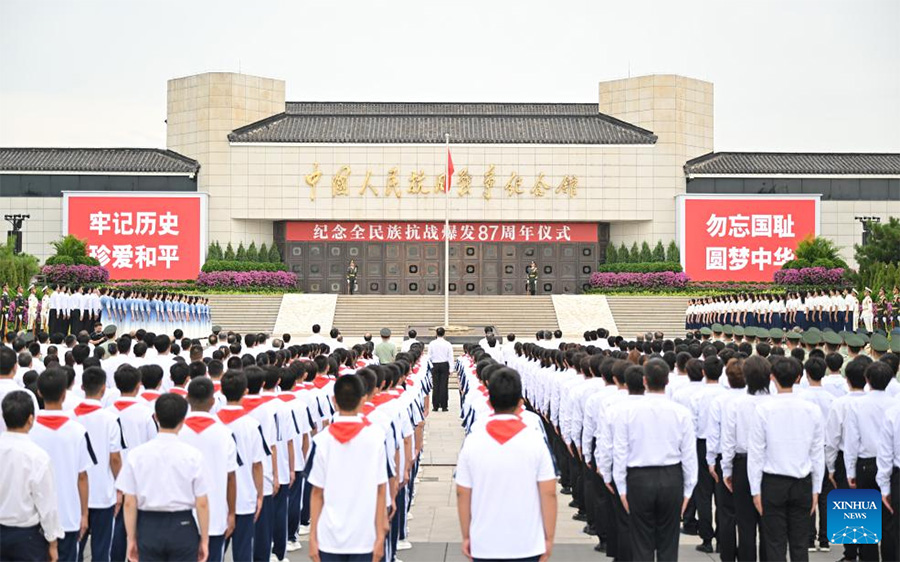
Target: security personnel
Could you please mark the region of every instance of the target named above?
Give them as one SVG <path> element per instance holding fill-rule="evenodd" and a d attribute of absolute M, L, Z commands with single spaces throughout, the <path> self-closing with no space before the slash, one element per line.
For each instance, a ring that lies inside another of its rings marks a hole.
<path fill-rule="evenodd" d="M 183 561 L 188 560 L 204 560 L 208 557 L 209 539 L 209 508 L 207 483 L 201 452 L 178 439 L 188 408 L 187 400 L 175 394 L 163 394 L 155 403 L 156 420 L 159 424 L 159 435 L 154 439 L 131 450 L 116 481 L 117 488 L 124 494 L 124 508 L 128 542 L 128 559 Z M 196 509 L 197 517 L 196 521 L 191 509 Z"/>
<path fill-rule="evenodd" d="M 536 293 L 536 289 L 538 274 L 538 269 L 535 262 L 531 260 L 531 263 L 526 267 L 527 285 L 527 292 L 533 297 Z"/>
<path fill-rule="evenodd" d="M 357 284 L 358 266 L 356 265 L 354 260 L 351 260 L 349 266 L 347 270 L 348 294 L 352 295 L 355 293 Z"/>

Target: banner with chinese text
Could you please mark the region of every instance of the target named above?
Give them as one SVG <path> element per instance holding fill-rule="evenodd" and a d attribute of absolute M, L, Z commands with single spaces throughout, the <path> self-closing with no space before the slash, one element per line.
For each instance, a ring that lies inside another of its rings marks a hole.
<path fill-rule="evenodd" d="M 444 224 L 440 222 L 378 222 L 356 221 L 294 221 L 286 223 L 286 241 L 306 241 L 347 242 L 359 241 L 374 242 L 386 241 L 411 242 L 444 241 Z M 529 242 L 548 243 L 571 242 L 597 242 L 597 223 L 514 223 L 450 223 L 450 240 L 457 242 Z"/>
<path fill-rule="evenodd" d="M 786 262 L 794 259 L 794 251 L 802 238 L 817 234 L 819 229 L 819 196 L 788 197 L 784 196 L 723 196 L 719 195 L 701 196 L 687 195 L 678 197 L 677 211 L 681 262 L 685 272 L 695 281 L 771 282 L 775 272 Z"/>
<path fill-rule="evenodd" d="M 180 194 L 114 193 L 65 193 L 63 207 L 64 233 L 88 240 L 88 252 L 108 270 L 112 280 L 148 279 L 153 280 L 180 280 L 196 278 L 204 258 L 206 239 L 206 194 Z"/>

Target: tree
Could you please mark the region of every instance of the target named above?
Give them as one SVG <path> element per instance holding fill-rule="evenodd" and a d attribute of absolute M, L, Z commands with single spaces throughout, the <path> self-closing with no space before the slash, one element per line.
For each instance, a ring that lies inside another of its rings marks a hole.
<path fill-rule="evenodd" d="M 641 261 L 640 256 L 640 250 L 637 242 L 634 242 L 631 247 L 629 254 L 629 263 L 637 263 Z"/>
<path fill-rule="evenodd" d="M 268 249 L 266 243 L 263 243 L 259 249 L 257 261 L 260 262 L 269 262 L 268 255 Z"/>
<path fill-rule="evenodd" d="M 241 262 L 246 261 L 247 257 L 246 249 L 241 241 L 235 255 L 235 260 Z"/>
<path fill-rule="evenodd" d="M 14 254 L 14 241 L 11 236 L 5 244 L 0 244 L 0 285 L 4 284 L 8 284 L 13 292 L 20 284 L 23 288 L 27 288 L 33 277 L 40 271 L 39 260 L 35 257 L 27 253 Z"/>
<path fill-rule="evenodd" d="M 618 256 L 616 246 L 611 243 L 607 247 L 606 254 L 606 258 L 605 263 L 612 264 L 617 263 Z"/>
<path fill-rule="evenodd" d="M 251 243 L 247 250 L 245 258 L 249 262 L 256 262 L 260 261 L 258 255 L 258 251 L 255 242 L 251 242 Z"/>
<path fill-rule="evenodd" d="M 617 252 L 618 256 L 618 263 L 630 263 L 630 256 L 628 248 L 626 247 L 624 243 L 621 243 L 619 247 Z"/>
<path fill-rule="evenodd" d="M 217 242 L 213 242 L 213 243 L 209 245 L 207 253 L 207 260 L 221 260 L 222 258 L 221 248 Z"/>
<path fill-rule="evenodd" d="M 235 252 L 230 241 L 228 243 L 224 253 L 224 259 L 227 261 L 235 261 L 236 257 Z"/>
<path fill-rule="evenodd" d="M 650 247 L 648 243 L 645 241 L 641 244 L 640 257 L 639 261 L 643 263 L 647 263 L 652 261 L 652 252 Z"/>
<path fill-rule="evenodd" d="M 277 246 L 273 243 L 269 248 L 269 252 L 268 261 L 272 263 L 282 263 L 282 258 Z"/>
<path fill-rule="evenodd" d="M 677 245 L 674 240 L 669 243 L 666 253 L 666 261 L 673 263 L 680 263 L 680 254 L 679 249 Z"/>
<path fill-rule="evenodd" d="M 665 262 L 665 249 L 660 239 L 657 243 L 652 252 L 652 262 Z"/>
<path fill-rule="evenodd" d="M 865 269 L 876 263 L 891 264 L 900 263 L 900 217 L 890 217 L 887 223 L 877 223 L 873 222 L 867 223 L 870 230 L 866 245 L 854 245 L 855 257 L 861 270 Z"/>
<path fill-rule="evenodd" d="M 848 268 L 846 262 L 841 258 L 840 253 L 841 248 L 836 245 L 832 240 L 823 237 L 809 236 L 800 241 L 795 252 L 795 261 L 808 264 L 807 266 L 833 268 Z"/>

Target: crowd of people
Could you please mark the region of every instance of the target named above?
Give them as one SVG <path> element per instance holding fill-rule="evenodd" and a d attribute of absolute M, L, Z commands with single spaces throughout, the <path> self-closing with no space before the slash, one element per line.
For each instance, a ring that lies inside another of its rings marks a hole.
<path fill-rule="evenodd" d="M 140 329 L 119 336 L 111 324 L 99 333 L 6 334 L 0 350 L 0 453 L 8 469 L 0 483 L 0 560 L 80 560 L 88 550 L 93 560 L 224 560 L 284 560 L 289 552 L 305 549 L 313 561 L 398 561 L 398 553 L 408 548 L 407 522 L 425 441 L 425 418 L 449 410 L 448 381 L 451 370 L 459 376 L 460 418 L 466 434 L 454 472 L 463 554 L 474 560 L 546 560 L 553 553 L 558 491 L 568 496 L 585 533 L 597 538 L 596 550 L 617 561 L 677 560 L 681 534 L 700 536 L 699 551 L 718 554 L 722 560 L 805 560 L 810 551 L 830 551 L 824 500 L 832 488 L 877 488 L 884 502 L 881 544 L 844 545 L 844 560 L 900 560 L 900 384 L 897 379 L 900 337 L 889 342 L 800 338 L 759 329 L 743 334 L 705 329 L 672 340 L 657 331 L 629 340 L 600 329 L 569 339 L 559 332 L 540 331 L 527 341 L 487 331 L 479 343 L 466 344 L 457 358 L 441 327 L 426 347 L 413 330 L 398 346 L 388 328 L 349 347 L 337 328 L 324 335 L 317 324 L 302 344 L 266 335 L 223 332 L 216 326 L 204 340 Z"/>
<path fill-rule="evenodd" d="M 115 324 L 121 334 L 142 329 L 157 333 L 172 333 L 177 329 L 191 337 L 204 337 L 210 333 L 211 327 L 210 309 L 206 298 L 182 294 L 148 291 L 144 292 L 94 286 L 70 285 L 44 286 L 40 291 L 32 284 L 26 292 L 20 285 L 11 293 L 9 285 L 3 285 L 0 295 L 0 333 L 27 331 L 36 336 L 38 332 L 76 334 L 83 330 L 91 331 L 98 323 L 103 326 Z"/>
<path fill-rule="evenodd" d="M 781 329 L 830 329 L 836 332 L 855 332 L 864 329 L 869 335 L 878 330 L 888 334 L 900 325 L 900 288 L 895 287 L 889 296 L 882 287 L 874 298 L 869 288 L 865 288 L 861 301 L 856 289 L 813 290 L 808 292 L 790 292 L 783 294 L 739 294 L 691 299 L 685 312 L 685 328 L 694 330 L 719 324 Z"/>

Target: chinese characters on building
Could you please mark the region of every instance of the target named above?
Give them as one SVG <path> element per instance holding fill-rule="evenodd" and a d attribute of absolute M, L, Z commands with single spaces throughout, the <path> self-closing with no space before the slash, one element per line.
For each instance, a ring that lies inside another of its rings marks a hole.
<path fill-rule="evenodd" d="M 169 212 L 162 213 L 152 212 L 137 212 L 123 211 L 110 213 L 100 211 L 89 214 L 89 231 L 102 238 L 106 232 L 119 236 L 175 237 L 179 236 L 179 216 Z M 179 262 L 178 244 L 161 244 L 157 245 L 137 244 L 112 244 L 97 243 L 88 245 L 89 255 L 97 259 L 102 266 L 112 269 L 146 269 L 164 265 L 166 269 L 171 269 L 173 262 Z"/>
<path fill-rule="evenodd" d="M 287 239 L 292 241 L 359 242 L 442 242 L 445 238 L 445 227 L 443 223 L 419 222 L 375 222 L 330 221 L 326 222 L 290 222 L 287 226 Z M 451 223 L 447 232 L 451 241 L 460 242 L 526 242 L 549 243 L 572 242 L 597 242 L 597 225 L 589 223 Z"/>
<path fill-rule="evenodd" d="M 764 214 L 738 214 L 723 216 L 712 213 L 705 224 L 708 236 L 713 239 L 729 239 L 729 244 L 717 246 L 706 246 L 706 270 L 739 271 L 749 267 L 762 271 L 769 266 L 779 267 L 794 259 L 794 252 L 790 246 L 780 246 L 774 249 L 770 249 L 758 243 L 754 248 L 753 239 L 789 239 L 792 244 L 795 237 L 793 230 L 794 222 L 792 215 Z"/>

